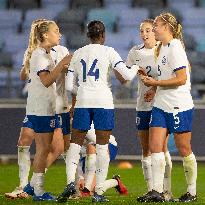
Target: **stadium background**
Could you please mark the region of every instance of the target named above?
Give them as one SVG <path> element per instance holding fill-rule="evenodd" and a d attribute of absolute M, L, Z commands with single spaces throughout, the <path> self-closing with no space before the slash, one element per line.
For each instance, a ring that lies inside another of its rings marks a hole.
<path fill-rule="evenodd" d="M 153 18 L 163 11 L 169 11 L 175 14 L 183 26 L 186 49 L 192 68 L 191 81 L 192 79 L 192 95 L 195 101 L 196 108 L 201 108 L 196 113 L 194 121 L 193 142 L 193 149 L 197 155 L 203 160 L 205 155 L 203 135 L 204 136 L 203 126 L 205 123 L 204 115 L 205 71 L 205 4 L 205 0 L 0 0 L 0 117 L 0 155 L 3 159 L 6 156 L 16 157 L 16 145 L 21 125 L 25 112 L 26 93 L 24 89 L 25 82 L 19 81 L 19 71 L 21 67 L 24 52 L 28 44 L 28 37 L 32 20 L 40 18 L 54 19 L 58 24 L 63 35 L 61 44 L 67 47 L 70 51 L 74 51 L 88 43 L 85 33 L 85 28 L 88 21 L 95 19 L 100 19 L 105 23 L 107 32 L 105 44 L 115 48 L 125 61 L 129 50 L 133 45 L 141 43 L 139 35 L 139 26 L 141 21 L 146 18 Z M 139 156 L 141 151 L 135 135 L 135 111 L 137 92 L 137 78 L 126 86 L 122 86 L 116 81 L 114 74 L 112 77 L 112 88 L 117 109 L 116 112 L 116 127 L 114 132 L 119 144 L 119 158 L 136 159 L 136 154 Z M 173 155 L 178 155 L 175 151 Z"/>

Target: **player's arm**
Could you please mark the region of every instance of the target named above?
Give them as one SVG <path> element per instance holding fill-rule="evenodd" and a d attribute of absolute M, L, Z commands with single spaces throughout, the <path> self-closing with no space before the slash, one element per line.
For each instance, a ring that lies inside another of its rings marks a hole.
<path fill-rule="evenodd" d="M 68 55 L 64 57 L 52 71 L 47 70 L 43 70 L 38 74 L 42 83 L 45 87 L 48 87 L 54 83 L 58 77 L 61 72 L 66 72 L 67 69 L 69 64 L 70 64 L 70 61 L 72 57 L 72 55 Z"/>
<path fill-rule="evenodd" d="M 181 69 L 175 72 L 175 77 L 165 80 L 156 80 L 150 77 L 142 76 L 141 79 L 146 86 L 154 86 L 167 87 L 171 87 L 180 86 L 185 84 L 187 79 L 186 70 L 186 68 L 182 68 L 184 69 Z"/>

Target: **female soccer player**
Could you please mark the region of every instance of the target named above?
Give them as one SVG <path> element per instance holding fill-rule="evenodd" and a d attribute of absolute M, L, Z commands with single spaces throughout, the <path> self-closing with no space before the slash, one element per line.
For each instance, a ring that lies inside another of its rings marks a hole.
<path fill-rule="evenodd" d="M 154 27 L 155 37 L 160 43 L 156 50 L 156 60 L 158 72 L 158 80 L 150 77 L 141 77 L 144 84 L 148 86 L 158 86 L 155 97 L 154 106 L 152 110 L 150 126 L 150 147 L 152 163 L 153 190 L 147 196 L 146 201 L 150 202 L 155 201 L 157 202 L 164 201 L 163 190 L 163 180 L 165 169 L 165 157 L 163 151 L 163 147 L 167 131 L 173 133 L 175 138 L 175 142 L 180 154 L 183 158 L 183 163 L 187 184 L 188 186 L 186 194 L 182 195 L 179 199 L 180 202 L 188 202 L 197 200 L 196 193 L 197 163 L 190 144 L 191 138 L 192 125 L 193 111 L 194 107 L 192 97 L 190 93 L 190 80 L 189 65 L 182 41 L 182 27 L 171 13 L 164 13 L 154 19 Z"/>
<path fill-rule="evenodd" d="M 66 71 L 67 67 L 70 62 L 71 56 L 65 56 L 56 66 L 50 54 L 52 47 L 58 45 L 60 40 L 61 35 L 58 26 L 52 21 L 46 21 L 39 24 L 35 29 L 35 33 L 40 43 L 39 47 L 35 49 L 32 53 L 30 60 L 29 80 L 27 104 L 26 109 L 26 116 L 25 123 L 29 123 L 35 133 L 36 153 L 34 158 L 33 167 L 33 175 L 31 179 L 30 185 L 34 188 L 34 194 L 33 199 L 37 201 L 49 200 L 53 200 L 53 198 L 49 193 L 45 192 L 43 188 L 44 180 L 44 174 L 46 166 L 48 154 L 49 153 L 53 136 L 53 132 L 55 128 L 56 120 L 55 114 L 56 102 L 55 85 L 53 84 L 57 79 L 61 73 Z"/>
<path fill-rule="evenodd" d="M 66 201 L 68 197 L 76 192 L 74 183 L 76 170 L 80 156 L 79 154 L 87 132 L 90 128 L 91 123 L 93 120 L 96 136 L 96 150 L 97 154 L 96 167 L 96 184 L 95 193 L 93 197 L 93 202 L 101 202 L 108 201 L 102 194 L 103 183 L 105 182 L 107 175 L 109 163 L 108 144 L 111 131 L 114 127 L 114 107 L 112 93 L 109 85 L 109 77 L 113 67 L 115 72 L 121 75 L 121 80 L 129 80 L 135 77 L 137 71 L 136 66 L 128 70 L 118 53 L 112 48 L 103 45 L 105 40 L 105 28 L 103 23 L 99 21 L 91 21 L 88 25 L 87 35 L 92 43 L 77 50 L 74 55 L 68 70 L 68 73 L 74 75 L 74 81 L 77 76 L 79 85 L 77 92 L 73 121 L 73 125 L 70 147 L 67 153 L 66 165 L 67 179 L 67 185 L 64 191 L 57 199 L 60 203 Z"/>
<path fill-rule="evenodd" d="M 5 193 L 5 197 L 13 199 L 18 198 L 24 198 L 28 197 L 27 193 L 23 191 L 24 187 L 28 184 L 28 178 L 31 164 L 30 159 L 30 146 L 34 138 L 34 130 L 30 127 L 28 123 L 24 123 L 23 127 L 21 129 L 20 136 L 18 142 L 18 157 L 19 173 L 20 183 L 19 187 L 16 187 L 15 190 L 10 193 Z M 52 142 L 52 146 L 47 159 L 47 169 L 51 165 L 53 161 L 55 161 L 58 156 L 63 153 L 64 149 L 67 150 L 69 143 L 69 138 L 67 134 L 69 131 L 69 124 L 65 126 L 65 121 L 62 129 L 64 138 L 65 146 L 63 146 L 63 138 L 59 137 L 61 135 L 61 129 L 57 129 L 55 130 Z M 20 74 L 20 79 L 24 81 L 28 79 L 29 71 L 29 60 L 32 53 L 34 49 L 36 49 L 39 44 L 38 40 L 34 34 L 35 27 L 39 24 L 43 22 L 49 20 L 43 19 L 39 19 L 32 22 L 28 48 L 25 53 L 24 57 L 23 64 Z M 54 47 L 51 51 L 52 58 L 58 61 L 58 62 L 69 53 L 67 48 L 59 45 Z M 58 101 L 65 101 L 67 100 L 66 96 L 66 92 L 60 92 L 56 101 L 56 109 L 59 113 L 63 112 L 58 110 L 60 109 L 65 113 L 64 106 Z M 62 85 L 66 84 L 63 81 L 65 81 L 62 77 L 62 82 L 57 79 L 58 84 Z M 63 113 L 63 115 L 69 115 L 64 113 Z M 60 76 L 65 75 L 64 73 Z M 59 87 L 59 85 L 56 86 Z M 65 90 L 61 89 L 63 91 Z"/>
<path fill-rule="evenodd" d="M 137 135 L 140 139 L 142 150 L 142 166 L 144 178 L 147 183 L 148 192 L 152 191 L 153 187 L 153 181 L 151 168 L 151 154 L 149 148 L 149 124 L 151 115 L 151 111 L 153 106 L 156 87 L 148 87 L 144 85 L 140 78 L 138 80 L 138 92 L 137 105 L 136 109 L 137 113 L 136 119 Z M 155 39 L 155 35 L 153 31 L 153 26 L 154 20 L 150 19 L 145 19 L 140 26 L 140 36 L 144 44 L 138 46 L 134 46 L 130 51 L 127 58 L 127 66 L 131 66 L 135 64 L 145 69 L 145 74 L 154 78 L 157 79 L 157 70 L 154 57 L 154 50 L 157 43 Z M 171 197 L 171 172 L 172 166 L 171 157 L 167 148 L 167 144 L 168 136 L 165 141 L 164 152 L 165 154 L 166 166 L 164 178 L 164 185 L 163 189 L 168 201 Z M 137 200 L 142 202 L 146 194 L 137 198 Z M 145 99 L 148 97 L 150 99 Z"/>

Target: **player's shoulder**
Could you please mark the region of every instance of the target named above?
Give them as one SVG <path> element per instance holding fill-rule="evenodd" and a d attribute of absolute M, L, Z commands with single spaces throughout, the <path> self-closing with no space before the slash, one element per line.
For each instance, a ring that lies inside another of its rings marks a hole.
<path fill-rule="evenodd" d="M 140 45 L 136 45 L 131 48 L 129 52 L 130 53 L 137 53 L 141 51 L 145 48 L 145 45 L 143 44 L 138 44 Z"/>
<path fill-rule="evenodd" d="M 35 58 L 40 58 L 43 57 L 41 58 L 45 57 L 46 53 L 46 50 L 43 48 L 38 47 L 38 48 L 35 49 L 32 53 L 32 57 Z"/>
<path fill-rule="evenodd" d="M 168 48 L 172 49 L 175 48 L 173 49 L 178 48 L 183 48 L 181 41 L 178 39 L 174 39 L 170 41 L 167 46 Z"/>
<path fill-rule="evenodd" d="M 64 46 L 60 45 L 58 45 L 56 46 L 51 49 L 53 52 L 57 52 L 68 53 L 68 49 Z"/>

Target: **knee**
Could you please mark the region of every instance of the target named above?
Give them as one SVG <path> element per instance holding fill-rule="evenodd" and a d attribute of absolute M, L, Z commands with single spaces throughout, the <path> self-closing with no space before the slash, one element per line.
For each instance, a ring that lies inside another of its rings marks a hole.
<path fill-rule="evenodd" d="M 184 144 L 180 144 L 179 146 L 178 144 L 178 149 L 181 156 L 183 157 L 187 156 L 192 152 L 191 147 L 191 145 Z"/>
<path fill-rule="evenodd" d="M 25 137 L 20 137 L 18 141 L 18 144 L 16 145 L 21 146 L 30 146 L 32 143 L 32 139 Z"/>

